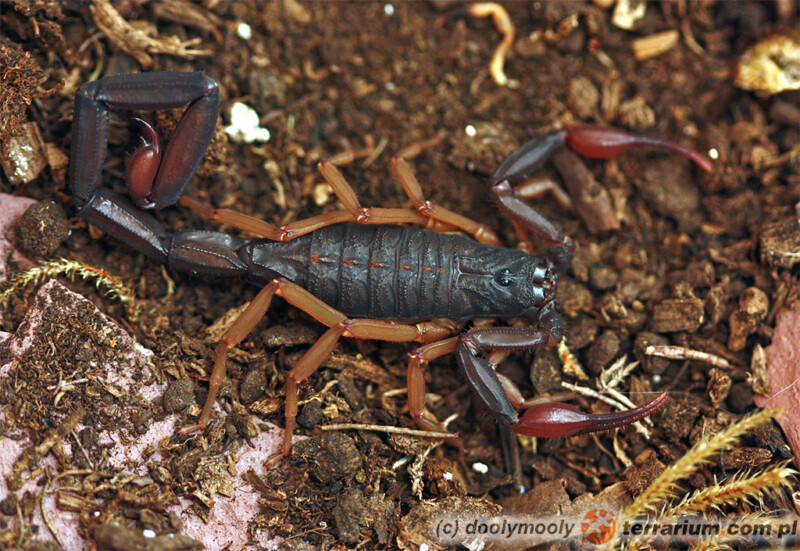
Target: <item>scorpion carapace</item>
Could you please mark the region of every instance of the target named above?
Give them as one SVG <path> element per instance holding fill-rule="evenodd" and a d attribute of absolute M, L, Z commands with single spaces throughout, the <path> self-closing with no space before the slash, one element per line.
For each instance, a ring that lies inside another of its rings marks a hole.
<path fill-rule="evenodd" d="M 494 364 L 510 351 L 556 345 L 565 330 L 553 300 L 557 274 L 568 268 L 575 247 L 570 239 L 516 195 L 514 186 L 526 180 L 555 150 L 568 144 L 582 154 L 608 158 L 637 145 L 680 151 L 709 171 L 707 159 L 667 142 L 639 137 L 614 128 L 585 125 L 543 134 L 526 143 L 505 160 L 490 179 L 490 191 L 503 212 L 549 247 L 552 259 L 535 258 L 520 251 L 501 247 L 492 229 L 426 200 L 407 160 L 423 147 L 413 147 L 392 159 L 392 167 L 415 208 L 364 208 L 336 166 L 359 156 L 349 153 L 319 163 L 318 169 L 346 208 L 277 227 L 235 211 L 213 209 L 182 194 L 209 144 L 219 112 L 219 86 L 203 73 L 165 73 L 115 75 L 84 86 L 77 91 L 70 174 L 76 206 L 82 218 L 173 269 L 200 275 L 243 277 L 263 288 L 223 336 L 217 349 L 206 402 L 197 424 L 181 430 L 183 434 L 206 426 L 225 372 L 227 350 L 241 342 L 264 315 L 276 293 L 329 328 L 290 371 L 286 386 L 286 434 L 279 458 L 289 453 L 298 405 L 298 388 L 328 357 L 341 336 L 424 343 L 410 357 L 408 369 L 408 398 L 411 415 L 425 430 L 444 430 L 425 405 L 423 366 L 432 359 L 452 353 L 474 393 L 499 422 L 518 433 L 539 436 L 566 436 L 624 426 L 653 413 L 668 399 L 665 392 L 633 411 L 592 416 L 567 405 L 543 399 L 524 400 L 515 385 L 494 370 Z M 126 174 L 132 199 L 99 187 L 107 147 L 108 108 L 150 110 L 180 107 L 189 104 L 163 154 L 156 133 L 145 123 L 144 145 L 132 155 Z M 161 208 L 176 202 L 263 238 L 249 241 L 214 231 L 185 230 L 171 233 L 142 208 Z M 511 327 L 491 327 L 484 322 L 464 331 L 468 319 L 514 318 Z"/>

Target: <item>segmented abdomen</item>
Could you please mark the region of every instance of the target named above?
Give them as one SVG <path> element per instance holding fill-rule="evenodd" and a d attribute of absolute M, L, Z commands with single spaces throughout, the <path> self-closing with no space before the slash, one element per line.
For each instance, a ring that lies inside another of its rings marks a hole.
<path fill-rule="evenodd" d="M 285 277 L 303 287 L 320 299 L 348 316 L 384 319 L 408 319 L 453 316 L 449 311 L 455 242 L 463 237 L 436 233 L 416 228 L 352 224 L 337 224 L 285 243 L 256 240 L 246 247 L 250 257 L 249 279 L 262 285 L 276 277 Z"/>

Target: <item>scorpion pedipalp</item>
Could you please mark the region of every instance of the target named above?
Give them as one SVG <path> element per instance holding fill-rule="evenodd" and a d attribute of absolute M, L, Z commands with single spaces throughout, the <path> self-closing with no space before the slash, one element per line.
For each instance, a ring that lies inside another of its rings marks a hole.
<path fill-rule="evenodd" d="M 516 423 L 511 424 L 512 430 L 519 434 L 536 437 L 568 437 L 593 432 L 605 431 L 626 426 L 645 418 L 661 408 L 668 399 L 668 392 L 662 392 L 651 401 L 637 408 L 622 412 L 603 414 L 588 414 L 571 405 L 557 402 L 534 405 L 527 409 Z"/>

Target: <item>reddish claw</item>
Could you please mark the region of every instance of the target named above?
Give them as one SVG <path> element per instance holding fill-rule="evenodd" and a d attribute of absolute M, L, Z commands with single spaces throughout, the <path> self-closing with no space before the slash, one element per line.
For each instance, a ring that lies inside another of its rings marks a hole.
<path fill-rule="evenodd" d="M 620 129 L 598 125 L 586 124 L 566 127 L 566 141 L 571 148 L 578 153 L 588 157 L 605 159 L 612 158 L 635 147 L 646 147 L 671 151 L 682 155 L 690 159 L 707 172 L 712 172 L 711 161 L 703 155 L 683 147 L 673 142 L 634 134 Z"/>
<path fill-rule="evenodd" d="M 125 178 L 129 189 L 129 194 L 136 204 L 143 208 L 152 208 L 154 204 L 149 198 L 156 178 L 161 159 L 160 139 L 154 128 L 147 122 L 137 117 L 131 120 L 142 126 L 147 135 L 141 135 L 142 144 L 130 157 L 127 162 Z"/>
<path fill-rule="evenodd" d="M 512 430 L 519 434 L 538 437 L 569 437 L 591 432 L 603 431 L 626 426 L 642 419 L 652 414 L 664 405 L 668 398 L 668 392 L 663 392 L 646 404 L 637 408 L 623 412 L 606 414 L 587 414 L 570 405 L 556 402 L 535 405 L 527 409 L 519 421 L 511 425 Z"/>

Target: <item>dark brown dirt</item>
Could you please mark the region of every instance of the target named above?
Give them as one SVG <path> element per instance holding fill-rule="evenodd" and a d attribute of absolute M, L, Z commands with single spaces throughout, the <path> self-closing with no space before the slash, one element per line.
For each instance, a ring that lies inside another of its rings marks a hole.
<path fill-rule="evenodd" d="M 615 27 L 599 2 L 507 3 L 518 36 L 504 70 L 520 87 L 497 87 L 487 66 L 500 37 L 490 20 L 455 18 L 436 24 L 450 6 L 439 2 L 385 4 L 207 1 L 177 16 L 166 1 L 121 1 L 114 4 L 126 20 L 152 23 L 162 37 L 198 38 L 210 55 L 193 59 L 157 54 L 148 68 L 100 33 L 89 10 L 75 2 L 3 1 L 1 18 L 3 62 L 20 68 L 3 86 L 22 91 L 8 111 L 36 122 L 45 141 L 69 154 L 74 88 L 94 77 L 144 70 L 203 70 L 221 85 L 224 126 L 232 101 L 243 101 L 256 109 L 273 136 L 265 145 L 232 144 L 220 130 L 188 192 L 210 204 L 236 209 L 278 225 L 338 208 L 334 195 L 319 201 L 316 161 L 372 141 L 383 148 L 377 158 L 343 168 L 364 206 L 406 206 L 410 204 L 388 166 L 392 153 L 445 131 L 445 141 L 412 162 L 428 199 L 490 225 L 512 247 L 516 241 L 514 229 L 488 199 L 486 178 L 505 155 L 538 132 L 579 121 L 613 124 L 675 141 L 701 152 L 718 151 L 712 174 L 704 174 L 679 155 L 635 151 L 612 161 L 586 161 L 591 173 L 607 192 L 612 225 L 568 211 L 547 196 L 536 207 L 573 237 L 579 248 L 572 270 L 560 280 L 559 303 L 567 322 L 570 349 L 591 376 L 625 353 L 643 362 L 621 389 L 638 403 L 668 386 L 673 399 L 656 416 L 650 442 L 630 428 L 619 437 L 623 453 L 636 462 L 626 473 L 608 434 L 538 442 L 538 456 L 528 447 L 511 446 L 525 488 L 554 483 L 570 500 L 624 481 L 635 495 L 705 433 L 755 409 L 746 376 L 755 345 L 767 346 L 779 308 L 798 299 L 796 262 L 777 252 L 798 243 L 795 206 L 800 200 L 796 147 L 800 137 L 797 91 L 764 98 L 734 87 L 729 74 L 739 55 L 771 28 L 798 26 L 796 2 L 647 3 L 647 15 L 629 32 Z M 252 485 L 264 496 L 264 509 L 249 529 L 268 529 L 285 538 L 284 549 L 396 546 L 398 539 L 419 545 L 415 517 L 448 510 L 448 500 L 465 507 L 465 495 L 497 502 L 517 494 L 515 478 L 507 473 L 497 426 L 472 398 L 449 356 L 427 369 L 427 391 L 439 397 L 429 406 L 439 419 L 458 414 L 449 429 L 465 437 L 464 464 L 455 448 L 445 445 L 426 451 L 429 441 L 366 431 L 317 432 L 315 424 L 366 423 L 413 427 L 403 395 L 385 398 L 384 392 L 404 388 L 407 356 L 414 346 L 347 340 L 302 389 L 298 433 L 315 437 L 297 446 L 286 470 L 251 473 Z M 184 412 L 187 425 L 204 399 L 216 339 L 205 339 L 209 326 L 258 292 L 241 281 L 204 282 L 164 270 L 114 239 L 98 238 L 76 214 L 61 172 L 54 168 L 23 188 L 26 196 L 58 203 L 68 212 L 73 232 L 54 253 L 100 268 L 132 284 L 143 305 L 141 320 L 128 326 L 134 337 L 155 353 L 153 363 L 171 384 L 163 407 Z M 173 442 L 152 475 L 160 490 L 136 501 L 100 492 L 91 494 L 104 510 L 103 519 L 164 534 L 177 529 L 158 500 L 175 495 L 191 496 L 200 483 L 197 467 L 205 456 L 252 437 L 260 428 L 243 420 L 240 402 L 264 419 L 283 426 L 282 391 L 288 370 L 323 331 L 311 318 L 278 300 L 228 363 L 229 380 L 220 395 L 230 415 L 215 420 L 206 437 Z M 560 389 L 565 376 L 553 351 L 513 356 L 499 368 L 528 395 Z M 21 404 L 20 425 L 45 434 L 88 399 L 67 393 L 56 415 L 42 416 L 55 397 L 32 383 L 4 404 Z M 120 189 L 125 160 L 138 136 L 125 113 L 113 113 L 104 179 Z M 777 428 L 725 457 L 725 469 L 776 463 L 789 455 Z M 719 375 L 706 362 L 666 360 L 643 355 L 649 344 L 669 344 L 714 353 L 738 367 Z M 672 28 L 682 28 L 684 39 L 660 56 L 637 62 L 630 48 L 632 39 Z M 186 227 L 220 230 L 220 226 L 182 208 L 170 208 L 157 215 L 171 231 Z M 12 299 L 2 329 L 15 331 L 32 293 Z M 88 513 L 81 520 L 85 535 L 98 546 L 112 534 Z M 126 325 L 124 309 L 85 285 L 79 289 Z M 698 488 L 722 477 L 722 468 L 710 466 L 691 481 Z M 64 88 L 46 98 L 28 88 L 63 80 Z M 784 492 L 764 497 L 764 508 L 792 507 Z M 87 346 L 78 337 L 75 346 L 61 351 L 70 366 Z M 430 511 L 414 510 L 419 498 L 441 498 Z M 159 131 L 168 134 L 176 115 L 159 115 Z M 87 434 L 83 446 L 89 455 L 103 453 Z M 246 21 L 254 36 L 244 41 L 235 30 Z M 446 484 L 437 478 L 448 469 L 458 470 L 456 480 Z M 581 408 L 601 411 L 594 399 L 580 398 Z M 430 454 L 426 468 L 408 466 L 424 453 Z M 0 177 L 0 192 L 23 192 Z M 766 297 L 756 316 L 748 314 L 752 301 Z M 489 470 L 480 476 L 469 467 L 477 460 Z M 14 533 L 4 532 L 3 545 L 15 546 Z M 1 517 L 19 510 L 3 501 Z"/>

